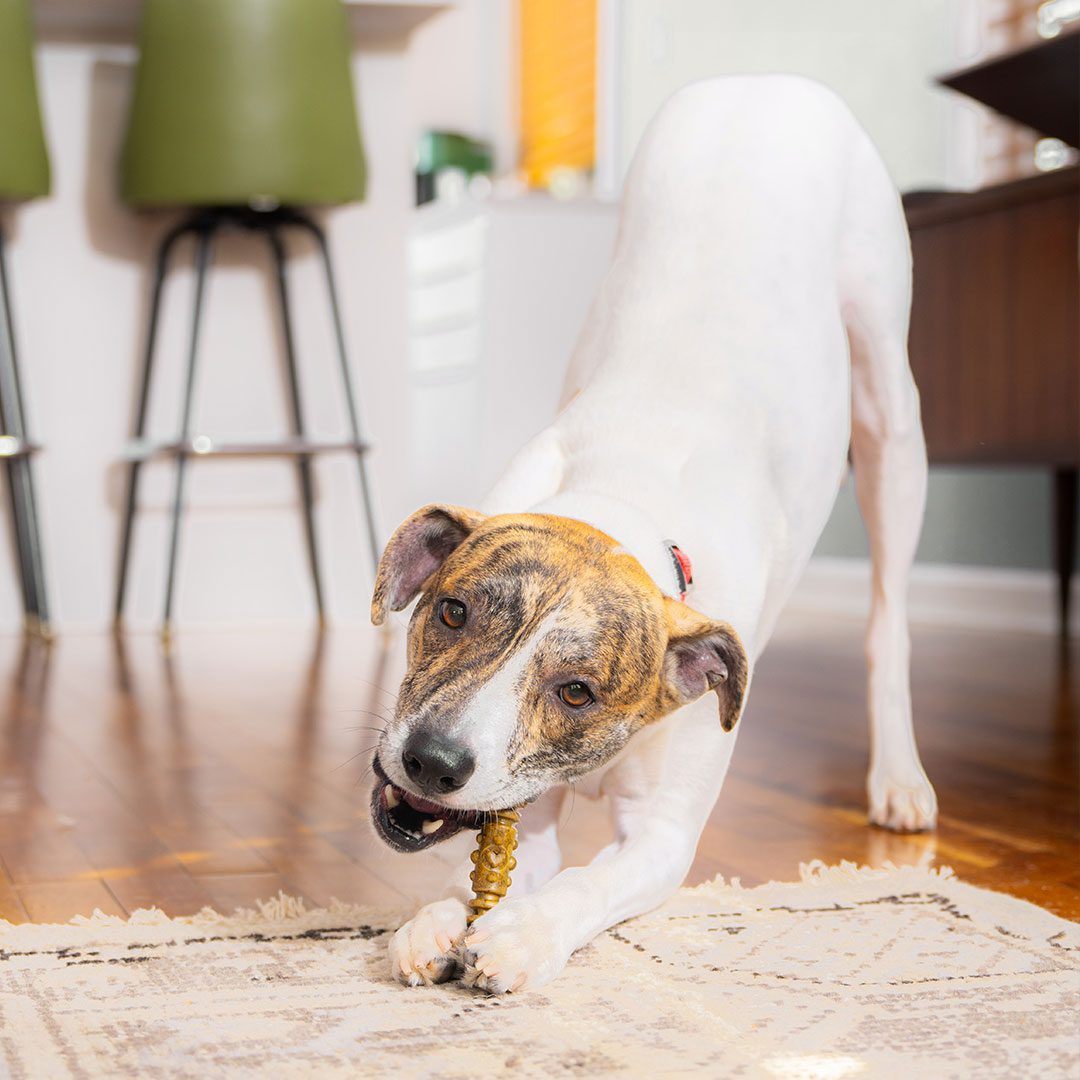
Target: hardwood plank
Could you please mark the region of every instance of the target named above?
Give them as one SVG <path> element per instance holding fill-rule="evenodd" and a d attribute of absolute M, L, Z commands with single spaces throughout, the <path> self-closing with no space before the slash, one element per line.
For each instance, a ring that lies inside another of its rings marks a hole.
<path fill-rule="evenodd" d="M 211 906 L 219 912 L 230 914 L 238 908 L 254 908 L 257 902 L 276 896 L 280 892 L 301 897 L 312 906 L 311 899 L 299 885 L 289 882 L 276 872 L 243 874 L 210 874 L 199 878 L 199 883 L 211 898 Z"/>
<path fill-rule="evenodd" d="M 38 923 L 66 922 L 76 915 L 88 916 L 98 909 L 107 914 L 124 916 L 129 914 L 119 903 L 103 882 L 96 880 L 45 881 L 17 886 L 19 895 L 31 921 Z"/>
<path fill-rule="evenodd" d="M 18 894 L 8 878 L 0 873 L 0 919 L 12 923 L 20 923 L 29 920 L 29 915 Z"/>
<path fill-rule="evenodd" d="M 93 873 L 94 868 L 72 837 L 69 830 L 57 824 L 28 820 L 27 816 L 20 815 L 16 821 L 8 821 L 0 829 L 0 855 L 8 869 L 12 882 L 17 886 L 40 881 L 73 879 Z"/>
<path fill-rule="evenodd" d="M 188 915 L 196 912 L 207 906 L 213 906 L 213 897 L 200 880 L 193 877 L 183 868 L 168 866 L 160 870 L 148 869 L 105 875 L 103 879 L 110 891 L 128 913 L 143 908 L 157 907 L 170 916 Z"/>

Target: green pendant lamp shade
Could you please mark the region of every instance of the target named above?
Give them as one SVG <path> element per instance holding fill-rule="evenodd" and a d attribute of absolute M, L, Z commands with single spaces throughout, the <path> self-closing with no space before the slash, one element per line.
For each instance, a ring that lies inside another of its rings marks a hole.
<path fill-rule="evenodd" d="M 0 0 L 0 200 L 21 200 L 48 194 L 50 189 L 50 168 L 41 119 L 33 61 L 33 32 L 29 0 Z"/>
<path fill-rule="evenodd" d="M 144 0 L 139 37 L 140 52 L 128 129 L 121 162 L 122 195 L 127 202 L 140 206 L 331 205 L 364 198 L 366 172 L 350 69 L 350 31 L 342 0 Z"/>

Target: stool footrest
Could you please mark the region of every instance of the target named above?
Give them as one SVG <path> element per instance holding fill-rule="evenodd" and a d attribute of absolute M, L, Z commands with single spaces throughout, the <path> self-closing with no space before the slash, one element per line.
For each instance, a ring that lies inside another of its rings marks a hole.
<path fill-rule="evenodd" d="M 166 442 L 152 442 L 144 440 L 131 440 L 125 450 L 125 458 L 130 461 L 144 461 L 156 458 L 186 456 L 196 458 L 219 457 L 307 457 L 319 454 L 345 452 L 364 455 L 370 448 L 369 443 L 353 440 L 332 440 L 326 441 L 297 438 L 260 442 L 218 442 L 206 436 L 197 436 L 189 439 Z"/>
<path fill-rule="evenodd" d="M 32 443 L 20 437 L 0 433 L 0 459 L 28 457 L 39 452 L 42 448 L 40 444 Z"/>

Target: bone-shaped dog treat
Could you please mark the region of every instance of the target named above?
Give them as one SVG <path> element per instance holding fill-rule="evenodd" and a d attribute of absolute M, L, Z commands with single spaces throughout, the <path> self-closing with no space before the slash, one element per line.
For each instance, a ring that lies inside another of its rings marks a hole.
<path fill-rule="evenodd" d="M 517 835 L 516 826 L 521 816 L 515 808 L 495 812 L 493 817 L 485 822 L 477 836 L 478 846 L 471 856 L 474 868 L 470 876 L 475 896 L 470 902 L 473 912 L 466 918 L 469 924 L 494 907 L 506 894 L 511 884 L 510 872 L 517 866 L 513 853 L 517 846 Z"/>

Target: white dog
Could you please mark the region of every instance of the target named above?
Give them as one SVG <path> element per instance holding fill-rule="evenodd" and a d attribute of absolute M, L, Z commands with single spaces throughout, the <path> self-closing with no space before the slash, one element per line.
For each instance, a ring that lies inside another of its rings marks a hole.
<path fill-rule="evenodd" d="M 871 822 L 893 829 L 922 830 L 935 824 L 936 799 L 918 758 L 912 730 L 905 592 L 922 518 L 927 470 L 918 399 L 905 353 L 911 288 L 909 244 L 898 194 L 870 140 L 834 93 L 796 77 L 733 77 L 700 82 L 677 93 L 649 126 L 627 180 L 616 252 L 570 365 L 564 407 L 554 422 L 519 453 L 481 511 L 426 506 L 398 528 L 380 563 L 373 605 L 375 623 L 419 597 L 409 628 L 409 664 L 393 720 L 379 741 L 372 809 L 376 829 L 396 849 L 414 852 L 476 825 L 481 811 L 530 803 L 525 811 L 514 891 L 466 931 L 465 891 L 425 907 L 395 935 L 389 951 L 395 976 L 414 986 L 459 975 L 492 993 L 538 986 L 558 975 L 572 953 L 610 925 L 656 906 L 681 884 L 726 774 L 752 669 L 827 520 L 852 449 L 860 507 L 872 542 L 873 602 L 867 641 L 871 762 L 868 785 Z M 561 870 L 555 827 L 563 786 L 570 781 L 608 796 L 616 838 L 589 866 Z"/>

